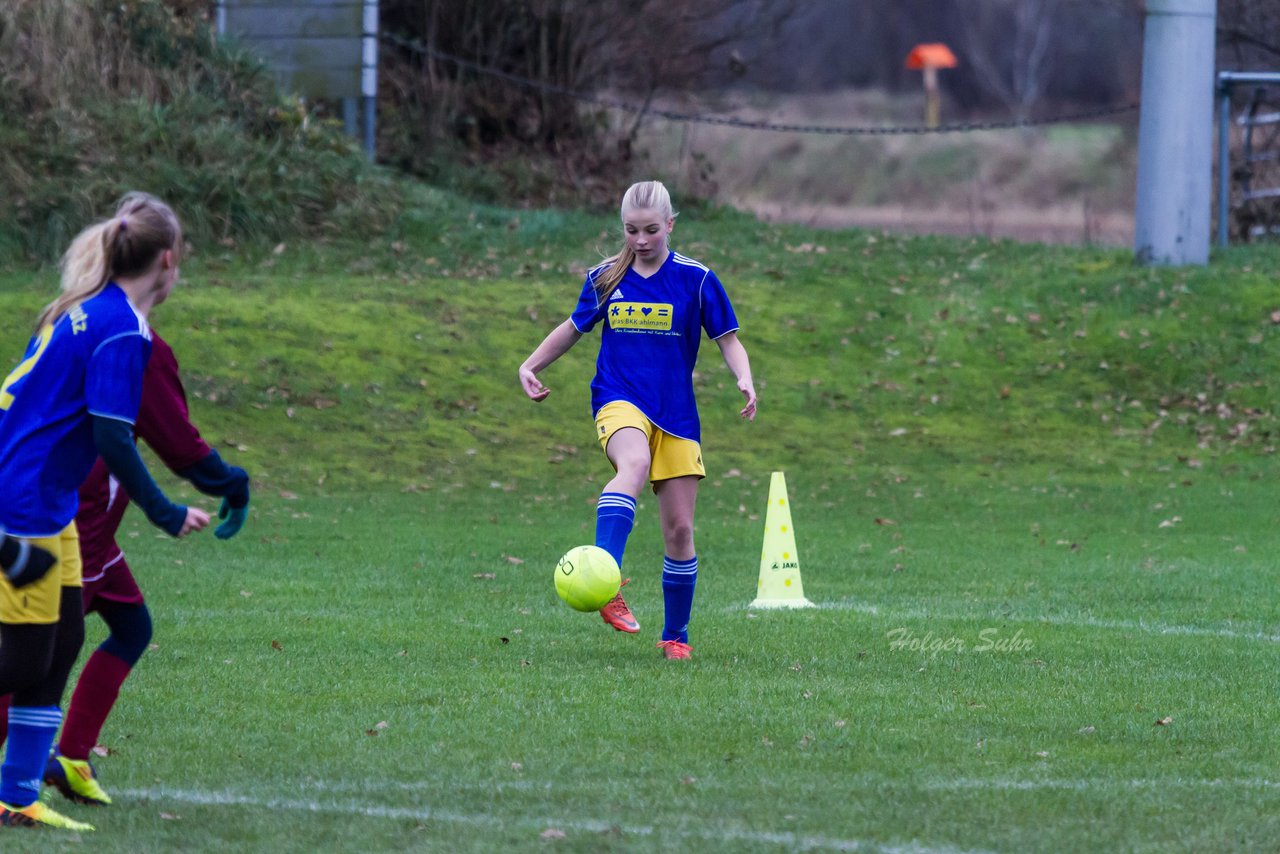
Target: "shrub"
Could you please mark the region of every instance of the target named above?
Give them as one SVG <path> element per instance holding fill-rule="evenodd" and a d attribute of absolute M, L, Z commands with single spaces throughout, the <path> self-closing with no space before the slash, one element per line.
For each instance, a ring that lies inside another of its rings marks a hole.
<path fill-rule="evenodd" d="M 394 183 L 373 169 L 335 123 L 322 120 L 303 103 L 281 93 L 261 63 L 218 42 L 205 19 L 204 4 L 138 0 L 9 0 L 0 9 L 0 181 L 6 188 L 6 203 L 0 210 L 0 253 L 47 260 L 56 257 L 76 230 L 105 212 L 126 189 L 143 189 L 166 198 L 179 213 L 193 242 L 265 242 L 299 235 L 370 234 L 385 228 L 397 211 L 400 195 Z"/>

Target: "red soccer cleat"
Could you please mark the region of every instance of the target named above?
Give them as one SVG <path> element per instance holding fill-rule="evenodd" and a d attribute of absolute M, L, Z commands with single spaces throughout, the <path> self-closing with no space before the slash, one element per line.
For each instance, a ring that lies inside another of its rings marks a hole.
<path fill-rule="evenodd" d="M 691 658 L 691 646 L 686 643 L 676 640 L 657 641 L 656 646 L 661 649 L 665 658 L 669 660 L 682 660 Z"/>
<path fill-rule="evenodd" d="M 600 613 L 605 623 L 611 626 L 617 631 L 629 633 L 638 633 L 640 629 L 638 622 L 632 614 L 620 592 L 602 608 Z M 631 579 L 623 580 L 620 586 L 625 586 Z"/>

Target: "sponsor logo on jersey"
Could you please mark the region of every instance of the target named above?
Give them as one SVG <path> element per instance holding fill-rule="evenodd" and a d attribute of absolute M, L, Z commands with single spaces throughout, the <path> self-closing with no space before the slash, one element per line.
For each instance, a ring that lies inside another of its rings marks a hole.
<path fill-rule="evenodd" d="M 611 302 L 607 314 L 610 327 L 616 330 L 640 330 L 669 331 L 672 327 L 673 305 L 668 303 Z"/>
<path fill-rule="evenodd" d="M 667 332 L 671 327 L 671 302 L 614 302 L 609 304 L 609 325 L 613 329 L 652 329 L 656 332 Z"/>

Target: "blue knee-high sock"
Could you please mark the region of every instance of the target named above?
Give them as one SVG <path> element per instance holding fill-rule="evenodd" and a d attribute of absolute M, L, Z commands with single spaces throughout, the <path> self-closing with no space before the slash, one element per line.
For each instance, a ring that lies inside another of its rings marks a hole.
<path fill-rule="evenodd" d="M 597 520 L 595 544 L 609 552 L 621 568 L 627 540 L 634 524 L 636 505 L 636 499 L 624 493 L 605 492 L 601 494 L 597 506 Z"/>
<path fill-rule="evenodd" d="M 665 611 L 665 619 L 662 640 L 676 640 L 688 643 L 688 626 L 697 578 L 698 562 L 696 555 L 687 561 L 679 561 L 665 556 L 662 578 Z"/>
<path fill-rule="evenodd" d="M 0 801 L 12 806 L 25 807 L 38 800 L 45 768 L 55 736 L 61 722 L 61 712 L 58 706 L 36 707 L 24 707 L 12 706 L 9 711 L 9 732 L 3 764 L 0 768 Z"/>

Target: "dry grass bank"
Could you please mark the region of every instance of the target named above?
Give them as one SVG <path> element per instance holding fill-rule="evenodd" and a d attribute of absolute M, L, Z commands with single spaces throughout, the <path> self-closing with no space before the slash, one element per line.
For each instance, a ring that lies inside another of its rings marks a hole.
<path fill-rule="evenodd" d="M 1131 242 L 1136 164 L 1136 113 L 1108 123 L 1057 124 L 1027 129 L 984 130 L 938 134 L 831 134 L 780 132 L 654 119 L 642 123 L 636 144 L 656 173 L 666 175 L 679 189 L 759 214 L 763 219 L 830 227 L 863 227 L 916 233 L 965 234 L 1071 244 L 1124 245 Z M 916 127 L 924 111 L 918 98 L 893 99 L 881 92 L 846 91 L 804 96 L 733 95 L 712 100 L 663 105 L 680 110 L 776 123 L 836 127 Z M 978 118 L 944 115 L 944 121 L 982 121 Z"/>

